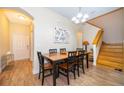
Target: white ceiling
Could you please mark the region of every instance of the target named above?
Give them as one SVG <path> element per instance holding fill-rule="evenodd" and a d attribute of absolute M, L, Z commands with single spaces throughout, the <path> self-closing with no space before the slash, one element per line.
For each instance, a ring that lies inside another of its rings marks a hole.
<path fill-rule="evenodd" d="M 121 7 L 82 7 L 81 11 L 83 12 L 81 13 L 88 13 L 89 15 L 89 19 L 87 20 L 89 20 L 96 17 L 107 13 L 117 9 Z M 31 18 L 19 12 L 8 11 L 4 11 L 5 15 L 6 15 L 10 22 L 14 23 L 18 23 L 26 25 L 29 25 L 31 22 L 32 21 Z M 78 11 L 79 11 L 79 7 L 50 7 L 47 9 L 49 9 L 58 13 L 61 15 L 67 17 L 70 21 L 71 19 L 74 15 L 75 17 Z M 25 19 L 20 19 L 19 16 L 20 15 L 25 17 Z"/>
<path fill-rule="evenodd" d="M 83 14 L 85 13 L 89 14 L 89 19 L 88 20 L 92 19 L 96 17 L 107 13 L 117 9 L 121 7 L 82 7 L 81 10 Z M 79 7 L 51 7 L 48 9 L 52 9 L 51 10 L 56 12 L 63 16 L 64 16 L 71 20 L 71 19 L 74 15 L 75 17 L 79 10 Z"/>
<path fill-rule="evenodd" d="M 8 10 L 4 10 L 4 13 L 8 19 L 11 23 L 15 23 L 27 25 L 30 25 L 32 21 L 29 17 L 19 12 L 10 11 Z M 25 19 L 21 19 L 20 16 L 23 16 L 24 18 Z"/>

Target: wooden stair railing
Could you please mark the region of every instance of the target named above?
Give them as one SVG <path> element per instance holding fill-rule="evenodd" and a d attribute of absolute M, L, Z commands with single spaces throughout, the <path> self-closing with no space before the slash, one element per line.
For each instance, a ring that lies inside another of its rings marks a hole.
<path fill-rule="evenodd" d="M 101 30 L 99 30 L 94 40 L 93 41 L 93 45 L 94 45 L 98 46 L 99 42 L 101 39 L 103 35 L 103 31 L 104 32 L 101 28 Z"/>
<path fill-rule="evenodd" d="M 104 32 L 103 29 L 100 29 L 96 35 L 96 37 L 94 39 L 92 45 L 93 43 L 93 53 L 94 51 L 93 55 L 94 61 L 94 65 L 96 65 L 96 63 L 97 63 L 100 50 L 102 42 L 103 32 Z"/>
<path fill-rule="evenodd" d="M 103 35 L 103 31 L 104 33 L 103 28 L 100 27 L 92 23 L 88 22 L 87 23 L 89 24 L 100 29 L 97 34 L 94 40 L 93 40 L 92 44 L 97 46 L 99 42 Z"/>
<path fill-rule="evenodd" d="M 99 54 L 100 48 L 102 43 L 103 31 L 104 33 L 103 28 L 100 27 L 89 22 L 86 22 L 89 24 L 97 28 L 99 28 L 99 29 L 92 43 L 93 47 L 93 64 L 96 65 L 98 56 Z"/>

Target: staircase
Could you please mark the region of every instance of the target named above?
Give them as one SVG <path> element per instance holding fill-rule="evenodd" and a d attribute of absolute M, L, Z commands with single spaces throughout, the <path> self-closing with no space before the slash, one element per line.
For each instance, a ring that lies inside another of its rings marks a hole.
<path fill-rule="evenodd" d="M 121 70 L 123 69 L 123 62 L 122 64 L 123 60 L 122 62 L 123 55 L 122 54 L 123 49 L 122 48 L 122 44 L 109 44 L 103 43 L 101 47 L 101 49 L 98 57 L 97 64 L 108 66 L 114 69 Z"/>

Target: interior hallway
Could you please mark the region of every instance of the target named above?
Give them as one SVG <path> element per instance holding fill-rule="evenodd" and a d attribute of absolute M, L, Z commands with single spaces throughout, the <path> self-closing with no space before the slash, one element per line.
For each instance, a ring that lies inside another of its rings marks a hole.
<path fill-rule="evenodd" d="M 73 86 L 92 85 L 90 86 L 101 85 L 108 85 L 106 86 L 113 85 L 124 85 L 124 72 L 115 71 L 115 70 L 105 67 L 98 65 L 96 67 L 90 64 L 89 70 L 85 68 L 85 74 L 81 73 L 80 73 L 80 77 L 77 76 L 77 80 L 76 78 L 74 81 L 73 76 L 70 76 L 70 85 Z M 22 60 L 24 61 L 16 62 L 11 62 L 4 70 L 0 75 L 0 85 L 2 86 L 6 85 L 4 86 L 40 86 L 41 84 L 41 80 L 39 80 L 37 75 L 33 75 L 32 72 L 32 62 L 28 61 L 28 60 L 26 61 Z M 66 78 L 65 77 L 60 75 L 60 76 L 57 80 L 57 85 L 59 86 L 63 86 L 63 85 L 67 86 Z M 44 85 L 51 86 L 52 84 L 52 76 L 45 78 L 45 80 Z M 79 71 L 81 72 L 83 71 Z"/>

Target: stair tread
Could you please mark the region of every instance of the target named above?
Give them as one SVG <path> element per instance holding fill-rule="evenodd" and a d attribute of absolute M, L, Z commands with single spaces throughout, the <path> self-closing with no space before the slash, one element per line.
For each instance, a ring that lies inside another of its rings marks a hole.
<path fill-rule="evenodd" d="M 111 54 L 115 55 L 114 54 L 116 53 L 112 52 L 102 51 L 100 51 L 100 53 Z M 123 54 L 118 52 L 115 54 L 117 54 L 121 55 Z"/>
<path fill-rule="evenodd" d="M 102 44 L 104 45 L 109 46 L 122 46 L 122 43 L 110 43 L 106 44 Z"/>
<path fill-rule="evenodd" d="M 109 59 L 105 58 L 99 58 L 98 61 L 107 61 L 115 63 L 121 63 L 122 65 L 122 60 Z"/>
<path fill-rule="evenodd" d="M 111 53 L 108 54 L 104 53 L 100 53 L 101 56 L 105 56 L 114 57 L 123 58 L 121 54 L 117 55 L 118 54 L 109 54 Z"/>
<path fill-rule="evenodd" d="M 122 53 L 118 52 L 114 53 L 116 52 L 110 52 L 102 51 L 101 50 L 100 55 L 112 56 L 116 57 L 114 56 L 118 57 L 122 57 Z"/>
<path fill-rule="evenodd" d="M 116 57 L 104 55 L 99 55 L 99 57 L 109 58 L 116 59 L 122 59 L 122 57 Z"/>
<path fill-rule="evenodd" d="M 121 63 L 117 62 L 110 61 L 106 60 L 98 60 L 98 63 L 105 63 L 105 62 L 113 64 L 118 64 L 123 65 L 122 61 Z"/>
<path fill-rule="evenodd" d="M 121 50 L 122 52 L 122 48 L 107 48 L 101 47 L 102 49 L 100 50 Z"/>
<path fill-rule="evenodd" d="M 103 49 L 122 49 L 122 46 L 116 47 L 108 46 L 110 47 L 106 46 L 102 46 Z"/>
<path fill-rule="evenodd" d="M 120 50 L 117 50 L 105 49 L 100 50 L 104 52 L 109 52 L 118 53 L 122 53 L 124 51 Z"/>
<path fill-rule="evenodd" d="M 98 63 L 99 64 L 100 64 L 108 66 L 115 68 L 122 68 L 123 66 L 123 64 L 122 63 L 118 63 L 114 62 L 106 61 L 99 60 Z"/>

